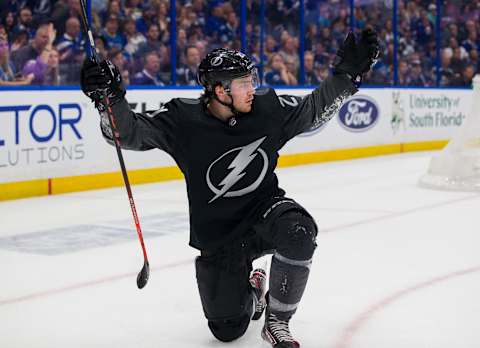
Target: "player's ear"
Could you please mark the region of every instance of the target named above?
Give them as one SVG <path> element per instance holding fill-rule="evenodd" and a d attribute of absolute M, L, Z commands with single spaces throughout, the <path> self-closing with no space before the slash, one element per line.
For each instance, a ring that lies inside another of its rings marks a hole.
<path fill-rule="evenodd" d="M 214 92 L 218 97 L 222 96 L 226 94 L 224 87 L 221 85 L 217 85 L 216 87 L 215 85 Z"/>

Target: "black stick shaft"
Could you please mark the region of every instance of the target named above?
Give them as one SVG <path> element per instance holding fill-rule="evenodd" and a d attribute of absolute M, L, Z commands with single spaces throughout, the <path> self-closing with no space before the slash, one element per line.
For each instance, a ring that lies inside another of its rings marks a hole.
<path fill-rule="evenodd" d="M 143 288 L 148 280 L 149 274 L 149 263 L 140 223 L 136 209 L 127 172 L 120 145 L 120 136 L 116 126 L 115 118 L 106 91 L 104 91 L 101 100 L 108 116 L 109 124 L 112 130 L 114 143 L 119 161 L 124 182 L 129 200 L 130 205 L 139 240 L 142 248 L 145 263 L 141 273 L 137 279 L 137 284 L 139 288 Z M 82 8 L 82 23 L 89 42 L 92 58 L 96 63 L 100 63 L 96 50 L 91 30 L 88 21 L 85 0 L 79 0 Z"/>

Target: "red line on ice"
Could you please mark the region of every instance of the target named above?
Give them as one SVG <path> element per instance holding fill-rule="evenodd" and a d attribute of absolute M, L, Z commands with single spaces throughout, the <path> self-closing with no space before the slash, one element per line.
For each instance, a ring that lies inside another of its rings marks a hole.
<path fill-rule="evenodd" d="M 61 288 L 53 289 L 48 290 L 18 297 L 2 300 L 0 298 L 0 306 L 9 305 L 50 296 L 84 288 L 95 286 L 111 282 L 128 278 L 133 278 L 135 281 L 137 274 L 135 273 L 126 273 L 122 274 L 103 278 L 91 281 L 75 284 Z M 182 266 L 193 263 L 193 259 L 189 259 L 161 266 L 151 268 L 150 271 L 153 272 L 165 269 L 173 268 Z"/>
<path fill-rule="evenodd" d="M 435 286 L 458 277 L 472 274 L 480 271 L 480 266 L 454 272 L 449 274 L 434 278 L 399 291 L 394 293 L 378 302 L 371 305 L 359 315 L 344 329 L 342 334 L 334 346 L 336 348 L 345 348 L 349 347 L 354 337 L 365 325 L 376 314 L 395 302 L 415 292 L 423 290 L 427 288 Z"/>

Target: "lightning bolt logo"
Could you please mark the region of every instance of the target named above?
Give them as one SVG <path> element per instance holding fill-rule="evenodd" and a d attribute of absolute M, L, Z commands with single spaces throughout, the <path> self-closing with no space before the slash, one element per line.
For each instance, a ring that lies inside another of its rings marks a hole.
<path fill-rule="evenodd" d="M 210 165 L 207 171 L 206 178 L 209 188 L 213 191 L 215 195 L 208 203 L 211 203 L 222 196 L 229 197 L 241 196 L 253 191 L 258 187 L 265 176 L 268 166 L 268 158 L 265 152 L 259 147 L 267 137 L 263 137 L 245 146 L 233 149 L 227 152 L 221 156 Z M 246 175 L 244 171 L 259 153 L 261 155 L 264 163 L 261 173 L 254 183 L 247 187 L 236 191 L 229 191 L 234 185 Z M 223 158 L 233 152 L 239 152 L 227 168 L 232 170 L 218 185 L 220 189 L 214 186 L 210 179 L 210 173 L 213 166 Z"/>

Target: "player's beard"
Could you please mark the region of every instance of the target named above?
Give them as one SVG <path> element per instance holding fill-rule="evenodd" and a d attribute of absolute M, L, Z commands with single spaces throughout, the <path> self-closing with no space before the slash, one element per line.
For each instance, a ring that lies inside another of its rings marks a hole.
<path fill-rule="evenodd" d="M 253 98 L 250 100 L 248 100 L 242 103 L 238 106 L 235 106 L 235 109 L 242 113 L 248 113 L 250 112 L 252 108 Z"/>

